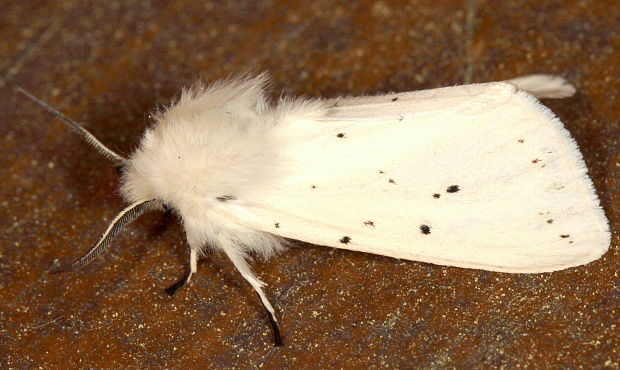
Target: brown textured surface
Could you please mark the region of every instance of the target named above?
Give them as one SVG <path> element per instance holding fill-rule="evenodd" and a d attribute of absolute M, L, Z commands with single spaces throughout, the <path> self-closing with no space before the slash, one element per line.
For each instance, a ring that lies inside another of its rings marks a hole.
<path fill-rule="evenodd" d="M 618 101 L 620 52 L 620 7 L 616 1 L 354 1 L 261 1 L 65 1 L 0 2 L 0 170 L 2 182 L 0 207 L 0 367 L 234 367 L 421 367 L 495 365 L 618 367 L 620 362 L 620 291 L 618 235 L 620 200 L 620 105 Z M 127 154 L 137 142 L 149 108 L 167 102 L 182 87 L 200 77 L 211 80 L 249 70 L 270 70 L 276 92 L 326 96 L 408 90 L 508 78 L 536 71 L 565 75 L 580 91 L 573 99 L 547 102 L 567 126 L 580 145 L 614 232 L 612 247 L 602 259 L 583 267 L 548 274 L 513 275 L 436 266 L 320 247 L 303 245 L 265 263 L 253 263 L 258 274 L 269 286 L 267 292 L 280 313 L 286 347 L 274 348 L 268 322 L 254 294 L 223 256 L 213 255 L 201 260 L 196 280 L 171 299 L 161 291 L 183 274 L 188 253 L 182 230 L 175 220 L 163 220 L 161 214 L 146 215 L 117 238 L 112 249 L 88 267 L 71 274 L 49 275 L 45 272 L 58 260 L 66 262 L 78 257 L 96 239 L 123 204 L 115 192 L 118 176 L 111 165 L 40 109 L 12 92 L 13 83 L 22 85 L 82 123 L 110 147 Z"/>

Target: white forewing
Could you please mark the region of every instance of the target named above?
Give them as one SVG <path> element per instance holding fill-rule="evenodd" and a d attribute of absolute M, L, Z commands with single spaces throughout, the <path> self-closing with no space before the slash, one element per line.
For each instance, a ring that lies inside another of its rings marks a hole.
<path fill-rule="evenodd" d="M 444 265 L 509 272 L 545 272 L 585 264 L 601 256 L 608 248 L 610 237 L 606 220 L 575 142 L 558 119 L 532 96 L 507 83 L 489 83 L 379 96 L 330 100 L 326 113 L 319 119 L 294 121 L 286 124 L 287 145 L 283 148 L 287 175 L 277 181 L 270 195 L 242 200 L 226 211 L 235 221 L 250 228 L 316 244 Z"/>

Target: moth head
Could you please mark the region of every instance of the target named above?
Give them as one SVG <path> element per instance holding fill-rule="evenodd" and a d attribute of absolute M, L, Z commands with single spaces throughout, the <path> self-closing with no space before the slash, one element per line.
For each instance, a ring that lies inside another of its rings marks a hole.
<path fill-rule="evenodd" d="M 121 194 L 129 203 L 144 199 L 155 199 L 161 204 L 169 205 L 185 222 L 188 217 L 204 218 L 204 211 L 218 202 L 216 198 L 227 195 L 240 196 L 238 187 L 239 177 L 248 178 L 249 169 L 265 173 L 263 169 L 257 167 L 263 165 L 265 156 L 271 155 L 261 150 L 262 146 L 252 145 L 253 141 L 264 140 L 262 126 L 256 124 L 257 116 L 252 107 L 241 107 L 240 103 L 231 103 L 229 95 L 210 89 L 208 95 L 198 87 L 184 92 L 178 102 L 154 115 L 154 124 L 145 130 L 138 147 L 123 164 Z M 253 185 L 259 180 L 252 176 Z"/>
<path fill-rule="evenodd" d="M 154 199 L 157 207 L 166 208 L 172 208 L 179 214 L 183 214 L 185 210 L 196 207 L 205 196 L 203 192 L 205 179 L 201 174 L 208 173 L 204 167 L 206 162 L 195 150 L 196 145 L 185 131 L 188 125 L 184 122 L 173 123 L 165 121 L 158 121 L 155 125 L 145 131 L 139 146 L 125 162 L 121 171 L 121 182 L 120 193 L 127 202 L 131 203 L 144 199 Z"/>
<path fill-rule="evenodd" d="M 73 270 L 89 262 L 109 245 L 112 238 L 120 232 L 123 226 L 136 219 L 147 210 L 171 208 L 182 218 L 187 230 L 205 219 L 207 209 L 240 195 L 236 186 L 238 177 L 242 175 L 251 186 L 242 186 L 252 190 L 258 179 L 246 174 L 250 172 L 270 173 L 258 167 L 265 163 L 263 157 L 270 154 L 262 152 L 261 147 L 252 145 L 253 141 L 264 140 L 259 134 L 262 130 L 254 122 L 257 108 L 249 105 L 250 98 L 241 93 L 243 105 L 237 101 L 234 106 L 240 114 L 232 116 L 228 101 L 238 92 L 259 90 L 234 85 L 232 90 L 228 91 L 222 87 L 220 92 L 211 89 L 207 96 L 199 87 L 183 94 L 178 103 L 155 116 L 155 124 L 146 130 L 137 149 L 127 158 L 110 149 L 77 123 L 21 88 L 16 90 L 47 110 L 92 146 L 101 154 L 115 163 L 119 168 L 121 179 L 120 193 L 130 205 L 118 214 L 109 226 L 100 240 L 77 262 L 62 270 Z M 241 145 L 237 141 L 242 136 L 247 142 Z M 270 176 L 263 176 L 265 182 Z"/>

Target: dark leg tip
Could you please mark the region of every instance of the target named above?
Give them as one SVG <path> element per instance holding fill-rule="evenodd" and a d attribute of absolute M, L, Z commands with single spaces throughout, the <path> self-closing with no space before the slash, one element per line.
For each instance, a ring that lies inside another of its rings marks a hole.
<path fill-rule="evenodd" d="M 275 343 L 274 343 L 276 347 L 280 347 L 284 346 L 284 344 L 280 336 L 276 336 L 275 339 Z"/>
<path fill-rule="evenodd" d="M 181 279 L 169 287 L 165 289 L 166 294 L 167 294 L 172 297 L 177 291 L 179 289 L 185 285 L 187 281 L 188 274 Z"/>
<path fill-rule="evenodd" d="M 281 335 L 280 329 L 278 324 L 272 316 L 270 312 L 268 312 L 268 317 L 273 330 L 274 336 L 274 342 L 275 346 L 279 347 L 284 345 Z"/>

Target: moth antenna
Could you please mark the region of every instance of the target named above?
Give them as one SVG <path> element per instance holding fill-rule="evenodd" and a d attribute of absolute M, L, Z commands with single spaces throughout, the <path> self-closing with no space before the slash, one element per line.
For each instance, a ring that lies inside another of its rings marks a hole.
<path fill-rule="evenodd" d="M 224 251 L 236 268 L 244 278 L 254 289 L 258 295 L 263 306 L 266 309 L 268 316 L 274 335 L 274 340 L 275 346 L 282 346 L 283 343 L 279 326 L 275 315 L 275 311 L 263 291 L 262 288 L 265 284 L 257 278 L 253 273 L 245 258 L 244 254 L 238 249 L 234 247 L 228 246 L 223 248 Z"/>
<path fill-rule="evenodd" d="M 45 102 L 36 97 L 21 87 L 17 86 L 15 90 L 25 96 L 39 105 L 59 119 L 75 133 L 96 149 L 100 153 L 107 158 L 122 164 L 126 162 L 126 159 L 113 151 L 107 147 L 88 131 L 76 122 L 60 112 Z"/>
<path fill-rule="evenodd" d="M 68 266 L 59 268 L 51 271 L 52 274 L 74 271 L 81 267 L 90 263 L 102 252 L 107 248 L 114 237 L 121 231 L 123 227 L 127 225 L 144 213 L 147 208 L 155 199 L 143 201 L 138 201 L 132 204 L 119 213 L 112 221 L 99 240 L 77 261 Z"/>

